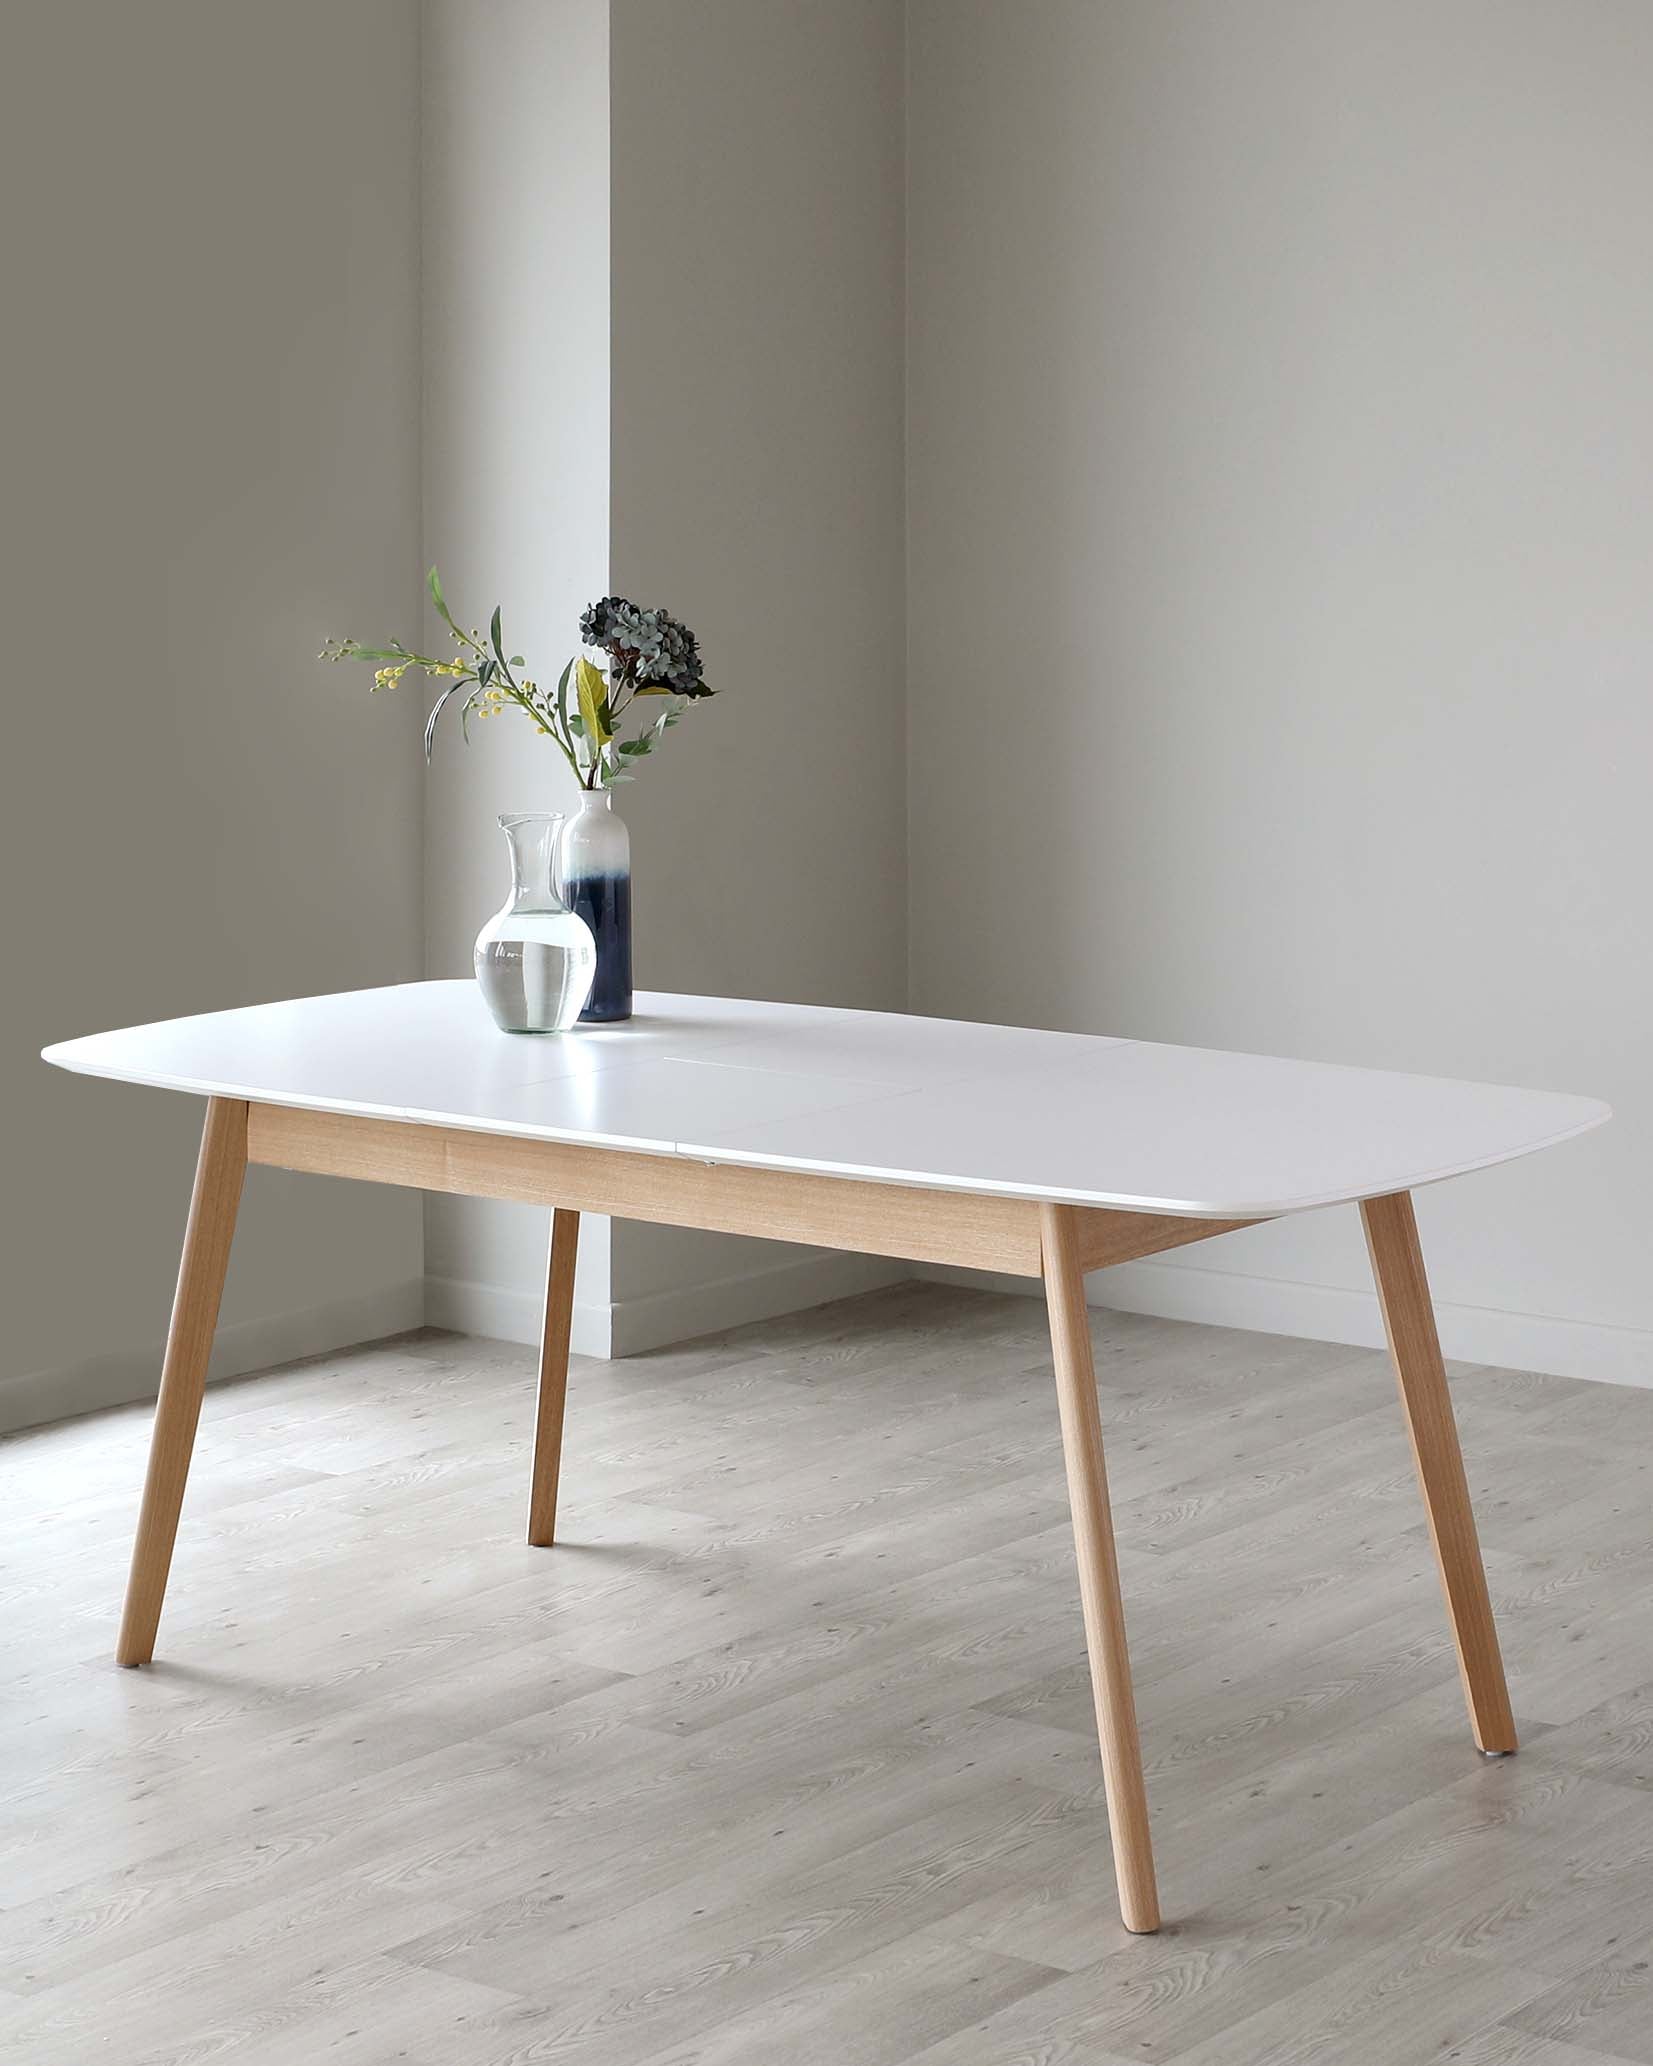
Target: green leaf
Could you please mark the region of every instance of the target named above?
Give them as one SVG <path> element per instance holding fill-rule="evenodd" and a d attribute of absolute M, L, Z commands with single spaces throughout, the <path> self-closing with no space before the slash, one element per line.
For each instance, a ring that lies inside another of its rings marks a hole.
<path fill-rule="evenodd" d="M 686 700 L 696 700 L 712 696 L 717 693 L 701 680 L 687 688 L 677 688 L 665 683 L 652 683 L 640 684 L 634 692 L 639 696 L 671 696 Z"/>
<path fill-rule="evenodd" d="M 433 605 L 445 621 L 452 625 L 453 621 L 446 604 L 441 582 L 437 568 L 433 565 L 427 574 L 427 587 Z"/>
<path fill-rule="evenodd" d="M 497 604 L 490 620 L 490 637 L 493 650 L 501 665 L 505 665 L 502 645 L 501 628 L 501 607 Z"/>
<path fill-rule="evenodd" d="M 525 665 L 524 655 L 518 654 L 511 656 L 509 664 L 514 668 Z"/>
<path fill-rule="evenodd" d="M 575 660 L 575 678 L 580 711 L 587 734 L 597 746 L 604 745 L 609 736 L 602 723 L 602 708 L 607 696 L 607 685 L 600 671 L 582 656 Z"/>
<path fill-rule="evenodd" d="M 447 702 L 465 686 L 464 682 L 454 681 L 440 696 L 430 712 L 424 734 L 424 748 L 427 765 L 431 761 L 438 720 Z"/>

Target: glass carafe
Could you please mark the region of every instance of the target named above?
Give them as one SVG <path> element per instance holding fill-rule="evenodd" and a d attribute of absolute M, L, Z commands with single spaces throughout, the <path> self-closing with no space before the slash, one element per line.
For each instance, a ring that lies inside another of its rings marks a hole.
<path fill-rule="evenodd" d="M 563 903 L 556 885 L 557 848 L 563 820 L 560 814 L 503 815 L 498 821 L 510 847 L 513 886 L 508 901 L 480 931 L 475 944 L 474 965 L 479 986 L 495 1022 L 507 1032 L 541 1033 L 567 1030 L 575 1024 L 589 997 L 596 969 L 596 950 L 590 926 Z"/>

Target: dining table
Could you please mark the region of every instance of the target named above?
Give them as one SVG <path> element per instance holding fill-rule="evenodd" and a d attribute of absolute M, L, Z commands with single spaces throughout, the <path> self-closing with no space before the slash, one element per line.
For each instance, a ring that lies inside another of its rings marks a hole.
<path fill-rule="evenodd" d="M 1514 1752 L 1516 1735 L 1412 1201 L 1418 1189 L 1583 1135 L 1611 1116 L 1601 1101 L 1559 1092 L 1139 1040 L 843 1008 L 643 992 L 629 1022 L 538 1036 L 500 1032 L 472 982 L 435 980 L 246 1006 L 69 1039 L 43 1052 L 59 1068 L 204 1097 L 204 1118 L 116 1656 L 127 1667 L 152 1661 L 247 1165 L 552 1208 L 526 1529 L 529 1546 L 554 1545 L 578 1234 L 584 1213 L 710 1230 L 1038 1281 L 1045 1301 L 1120 1914 L 1131 1932 L 1156 1931 L 1160 1915 L 1086 1296 L 1086 1274 L 1292 1214 L 1353 1207 L 1360 1213 L 1477 1749 L 1490 1757 Z"/>

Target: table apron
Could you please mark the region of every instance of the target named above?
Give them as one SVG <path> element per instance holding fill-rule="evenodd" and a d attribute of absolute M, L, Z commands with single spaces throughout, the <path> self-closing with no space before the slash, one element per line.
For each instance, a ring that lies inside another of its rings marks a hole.
<path fill-rule="evenodd" d="M 1042 1272 L 1039 1201 L 767 1169 L 256 1102 L 248 1105 L 247 1160 L 252 1163 L 465 1196 L 484 1197 L 1037 1278 Z M 1073 1206 L 1078 1252 L 1084 1270 L 1125 1262 L 1253 1223 Z"/>

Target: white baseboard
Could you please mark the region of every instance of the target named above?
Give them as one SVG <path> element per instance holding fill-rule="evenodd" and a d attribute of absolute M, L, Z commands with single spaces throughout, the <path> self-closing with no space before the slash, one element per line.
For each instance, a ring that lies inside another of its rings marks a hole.
<path fill-rule="evenodd" d="M 616 1358 L 895 1283 L 913 1275 L 1037 1295 L 1029 1280 L 822 1251 L 761 1270 L 608 1306 L 575 1306 L 572 1346 L 577 1354 Z M 539 1296 L 502 1286 L 431 1277 L 401 1282 L 372 1293 L 222 1327 L 214 1347 L 208 1382 L 427 1325 L 531 1344 L 540 1338 Z M 1091 1303 L 1144 1314 L 1359 1346 L 1380 1347 L 1384 1339 L 1374 1294 L 1148 1259 L 1094 1274 L 1087 1285 Z M 1444 1351 L 1457 1360 L 1653 1389 L 1653 1331 L 1440 1302 L 1437 1317 Z M 157 1340 L 128 1351 L 0 1380 L 0 1433 L 155 1396 L 163 1347 Z"/>
<path fill-rule="evenodd" d="M 1093 1273 L 1086 1285 L 1090 1304 L 1155 1316 L 1365 1347 L 1383 1347 L 1384 1338 L 1376 1294 L 1149 1259 Z M 1653 1331 L 1485 1308 L 1437 1300 L 1436 1317 L 1444 1354 L 1454 1360 L 1653 1389 Z M 983 1283 L 1026 1294 L 1038 1291 L 1029 1280 L 926 1267 L 915 1273 L 945 1281 Z"/>
<path fill-rule="evenodd" d="M 913 1275 L 910 1266 L 857 1255 L 823 1252 L 758 1270 L 604 1306 L 575 1304 L 570 1343 L 575 1354 L 617 1358 L 893 1284 Z M 540 1337 L 541 1313 L 539 1295 L 508 1287 L 447 1278 L 426 1280 L 426 1322 L 459 1332 L 531 1344 Z"/>
<path fill-rule="evenodd" d="M 363 1295 L 223 1326 L 218 1331 L 209 1368 L 209 1383 L 427 1325 L 508 1340 L 537 1343 L 541 1321 L 539 1295 L 504 1287 L 440 1278 L 406 1280 Z M 771 1267 L 607 1307 L 575 1306 L 572 1342 L 574 1353 L 606 1358 L 640 1353 L 657 1346 L 800 1309 L 900 1281 L 913 1273 L 901 1263 L 823 1251 Z M 157 1340 L 82 1362 L 0 1379 L 0 1434 L 155 1397 L 164 1345 Z"/>
<path fill-rule="evenodd" d="M 209 1367 L 209 1383 L 419 1327 L 424 1321 L 424 1283 L 407 1279 L 374 1292 L 224 1326 L 218 1330 Z M 133 1348 L 55 1368 L 0 1379 L 0 1433 L 156 1396 L 164 1344 L 157 1340 Z"/>
<path fill-rule="evenodd" d="M 512 1287 L 430 1275 L 425 1281 L 425 1315 L 428 1326 L 483 1338 L 522 1343 L 537 1343 L 541 1334 L 542 1296 Z M 575 1303 L 570 1344 L 575 1354 L 607 1356 L 608 1308 Z"/>
<path fill-rule="evenodd" d="M 771 1318 L 904 1281 L 912 1275 L 911 1267 L 895 1261 L 832 1251 L 819 1251 L 758 1270 L 621 1303 L 612 1308 L 612 1355 L 625 1356 L 743 1324 Z"/>

